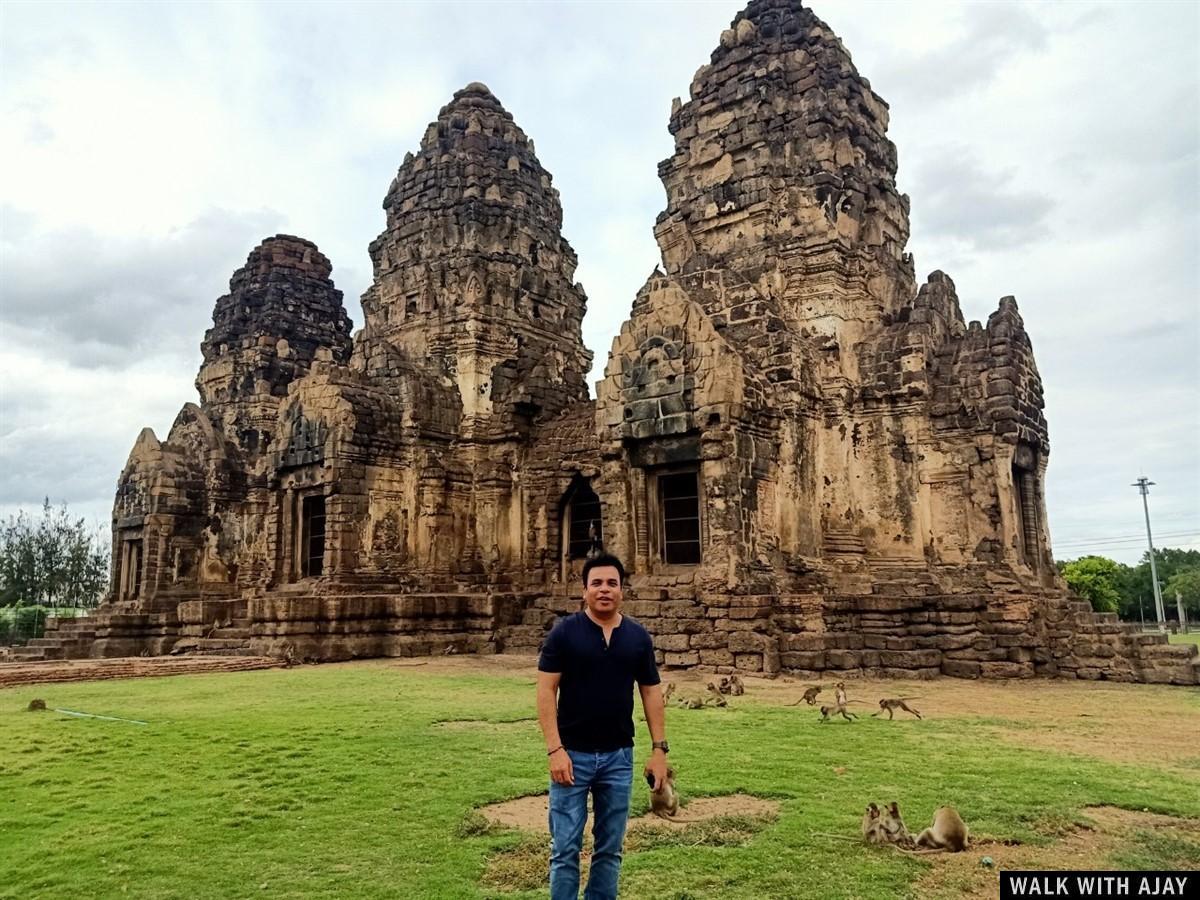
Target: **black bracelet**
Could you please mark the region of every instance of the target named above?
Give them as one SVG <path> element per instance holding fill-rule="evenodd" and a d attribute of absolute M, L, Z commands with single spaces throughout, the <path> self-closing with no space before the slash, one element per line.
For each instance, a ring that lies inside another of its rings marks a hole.
<path fill-rule="evenodd" d="M 559 746 L 547 752 L 547 756 L 551 756 L 555 753 L 559 751 L 564 749 L 563 745 L 559 745 Z"/>

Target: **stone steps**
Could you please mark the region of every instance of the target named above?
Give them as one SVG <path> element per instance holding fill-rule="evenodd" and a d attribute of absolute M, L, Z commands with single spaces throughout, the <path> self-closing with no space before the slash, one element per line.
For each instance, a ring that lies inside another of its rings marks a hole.
<path fill-rule="evenodd" d="M 1165 634 L 1144 632 L 1138 625 L 1121 622 L 1116 614 L 1095 612 L 1087 601 L 1072 597 L 1051 597 L 1044 600 L 1051 648 L 1056 670 L 1070 673 L 1079 678 L 1178 684 L 1200 684 L 1200 648 L 1190 644 L 1170 644 Z"/>

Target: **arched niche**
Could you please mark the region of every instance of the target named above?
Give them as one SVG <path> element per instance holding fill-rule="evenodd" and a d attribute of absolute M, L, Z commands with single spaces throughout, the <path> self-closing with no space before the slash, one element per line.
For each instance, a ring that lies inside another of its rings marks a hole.
<path fill-rule="evenodd" d="M 562 578 L 566 581 L 583 566 L 581 562 L 604 551 L 603 537 L 604 531 L 601 500 L 592 487 L 590 480 L 580 475 L 576 475 L 564 493 L 560 505 L 560 547 L 563 564 Z"/>

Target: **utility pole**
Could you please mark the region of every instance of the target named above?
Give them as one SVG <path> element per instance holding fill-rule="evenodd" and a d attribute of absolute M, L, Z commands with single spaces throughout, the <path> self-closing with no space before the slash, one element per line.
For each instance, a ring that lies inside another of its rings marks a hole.
<path fill-rule="evenodd" d="M 1151 574 L 1159 631 L 1165 631 L 1165 614 L 1160 587 L 1157 576 L 1156 563 L 1148 510 L 1148 499 L 1149 487 L 1156 484 L 1143 476 L 1130 486 L 1138 487 L 1143 498 L 1143 502 L 1146 526 L 1151 570 Z"/>

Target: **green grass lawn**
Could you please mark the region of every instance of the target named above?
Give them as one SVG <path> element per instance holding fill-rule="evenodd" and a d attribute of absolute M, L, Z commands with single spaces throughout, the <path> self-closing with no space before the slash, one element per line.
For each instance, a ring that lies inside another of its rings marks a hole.
<path fill-rule="evenodd" d="M 478 827 L 476 807 L 545 790 L 545 753 L 533 715 L 533 672 L 453 673 L 382 663 L 37 686 L 0 692 L 0 897 L 395 898 L 546 897 L 544 889 L 504 892 L 483 883 L 488 858 L 538 850 L 539 841 L 512 831 Z M 631 846 L 622 876 L 622 897 L 739 900 L 817 897 L 914 897 L 927 861 L 814 836 L 814 831 L 855 836 L 865 802 L 901 799 L 913 827 L 946 801 L 962 810 L 975 834 L 1046 844 L 1046 823 L 1074 823 L 1085 806 L 1104 804 L 1200 818 L 1200 766 L 1167 771 L 1033 749 L 995 739 L 994 719 L 863 720 L 819 727 L 807 710 L 743 701 L 735 708 L 669 712 L 669 733 L 685 796 L 715 796 L 741 791 L 781 801 L 778 820 L 749 824 L 729 840 L 675 834 Z M 1168 866 L 1184 858 L 1200 869 L 1200 846 L 1159 839 L 1149 833 L 1121 859 L 1145 866 Z M 33 696 L 57 707 L 146 721 L 147 725 L 24 711 Z M 1178 688 L 1179 707 L 1194 716 L 1196 692 Z M 649 737 L 639 722 L 637 766 L 643 762 Z M 466 719 L 495 724 L 449 728 L 438 721 Z M 646 791 L 634 788 L 634 814 L 646 811 Z"/>
<path fill-rule="evenodd" d="M 1200 626 L 1194 626 L 1192 631 L 1186 634 L 1173 634 L 1169 635 L 1169 643 L 1191 643 L 1200 645 Z"/>

